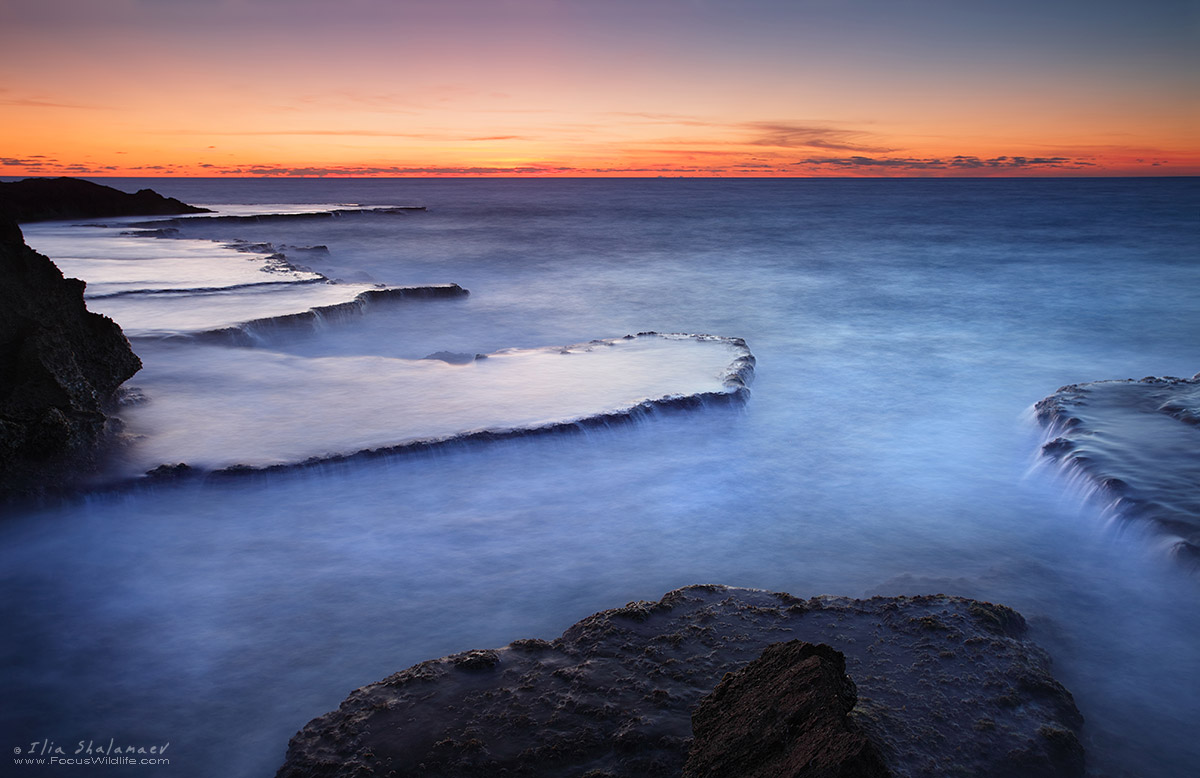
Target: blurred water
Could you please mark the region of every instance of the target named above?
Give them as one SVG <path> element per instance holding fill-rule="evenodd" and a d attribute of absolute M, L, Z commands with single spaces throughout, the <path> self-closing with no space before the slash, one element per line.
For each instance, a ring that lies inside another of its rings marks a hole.
<path fill-rule="evenodd" d="M 759 361 L 749 403 L 651 416 L 637 425 L 444 449 L 249 478 L 183 481 L 24 510 L 0 525 L 7 625 L 4 731 L 13 741 L 126 738 L 173 742 L 172 775 L 270 775 L 293 732 L 359 686 L 426 658 L 531 636 L 551 637 L 593 611 L 698 582 L 847 595 L 944 591 L 1003 602 L 1024 612 L 1088 720 L 1086 742 L 1095 776 L 1185 775 L 1200 758 L 1192 731 L 1200 715 L 1200 628 L 1195 581 L 1170 565 L 1136 526 L 1106 523 L 1050 473 L 1030 468 L 1041 437 L 1026 415 L 1030 404 L 1065 383 L 1156 374 L 1190 375 L 1200 369 L 1197 182 L 1182 180 L 859 181 L 136 180 L 110 182 L 129 191 L 146 186 L 192 203 L 426 205 L 428 212 L 289 222 L 190 222 L 179 225 L 181 240 L 129 239 L 157 244 L 238 240 L 329 249 L 287 255 L 318 274 L 358 284 L 458 283 L 472 291 L 467 299 L 374 307 L 357 318 L 273 333 L 250 348 L 135 341 L 151 378 L 202 357 L 249 372 L 229 396 L 241 405 L 279 393 L 290 395 L 287 438 L 357 419 L 316 387 L 327 360 L 415 360 L 438 351 L 472 354 L 573 344 L 648 330 L 743 336 Z M 48 237 L 58 226 L 27 226 L 29 243 L 55 257 Z M 306 378 L 286 382 L 271 371 L 282 363 Z M 222 388 L 190 385 L 195 396 L 222 397 Z"/>
<path fill-rule="evenodd" d="M 121 412 L 127 434 L 135 438 L 119 458 L 126 475 L 139 475 L 159 466 L 181 463 L 209 470 L 238 466 L 259 468 L 413 444 L 441 441 L 483 431 L 505 434 L 515 430 L 540 430 L 593 418 L 641 411 L 647 403 L 666 402 L 681 396 L 726 396 L 725 377 L 742 350 L 725 341 L 644 336 L 561 347 L 504 350 L 478 358 L 473 353 L 414 360 L 375 356 L 299 357 L 256 349 L 172 345 L 165 349 L 147 344 L 145 374 L 138 380 L 142 400 Z"/>

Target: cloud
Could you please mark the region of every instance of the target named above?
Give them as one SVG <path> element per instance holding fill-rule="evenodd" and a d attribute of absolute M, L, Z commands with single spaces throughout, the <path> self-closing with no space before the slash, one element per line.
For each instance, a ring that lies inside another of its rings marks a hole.
<path fill-rule="evenodd" d="M 862 131 L 849 129 L 825 127 L 787 122 L 766 122 L 761 121 L 744 123 L 740 126 L 756 136 L 748 142 L 752 145 L 786 148 L 812 148 L 836 151 L 855 151 L 879 153 L 886 153 L 895 150 L 861 144 L 856 140 L 866 134 Z"/>
<path fill-rule="evenodd" d="M 40 154 L 26 158 L 16 158 L 0 157 L 0 166 L 11 167 L 41 167 L 50 164 Z"/>
<path fill-rule="evenodd" d="M 291 129 L 265 130 L 203 130 L 185 129 L 183 130 L 160 130 L 151 134 L 172 135 L 187 135 L 248 137 L 267 136 L 329 136 L 407 138 L 423 139 L 428 138 L 443 139 L 443 136 L 429 133 L 419 133 L 388 131 L 348 129 L 305 129 L 301 130 Z"/>
<path fill-rule="evenodd" d="M 293 167 L 281 165 L 246 165 L 215 169 L 219 174 L 272 177 L 333 177 L 378 176 L 411 177 L 436 176 L 464 177 L 479 176 L 509 176 L 666 175 L 696 174 L 705 175 L 728 172 L 725 168 L 718 170 L 700 167 L 683 167 L 668 165 L 594 167 L 580 167 L 547 163 L 504 167 L 482 166 L 325 166 Z"/>
<path fill-rule="evenodd" d="M 83 106 L 32 99 L 6 99 L 0 101 L 1 105 L 28 107 L 74 108 L 78 108 Z"/>
<path fill-rule="evenodd" d="M 611 113 L 611 115 L 643 120 L 645 123 L 671 125 L 706 127 L 728 127 L 728 123 L 702 119 L 694 116 L 679 114 L 644 112 L 616 111 Z"/>
<path fill-rule="evenodd" d="M 925 170 L 995 170 L 1046 169 L 1078 169 L 1095 166 L 1094 162 L 1066 157 L 1033 157 L 1004 155 L 985 159 L 976 156 L 956 155 L 948 158 L 908 158 L 855 156 L 843 157 L 813 157 L 797 161 L 792 165 L 822 168 L 832 170 L 868 169 Z"/>
<path fill-rule="evenodd" d="M 83 104 L 67 103 L 49 100 L 30 97 L 5 97 L 0 99 L 0 105 L 41 108 L 58 108 L 94 110 L 96 106 Z M 9 92 L 12 90 L 0 90 L 0 91 Z"/>
<path fill-rule="evenodd" d="M 281 129 L 279 130 L 229 130 L 219 131 L 197 130 L 178 130 L 160 131 L 155 134 L 195 136 L 248 137 L 292 136 L 305 137 L 357 137 L 429 140 L 448 142 L 466 142 L 512 140 L 527 140 L 527 136 L 513 135 L 473 136 L 454 136 L 439 132 L 407 132 L 376 130 L 338 129 Z"/>
<path fill-rule="evenodd" d="M 93 175 L 103 172 L 112 172 L 122 170 L 118 165 L 100 165 L 78 162 L 67 163 L 41 155 L 30 155 L 23 158 L 16 158 L 0 157 L 0 167 L 12 167 L 23 168 L 22 173 L 37 175 Z"/>
<path fill-rule="evenodd" d="M 468 167 L 446 166 L 327 166 L 295 167 L 276 165 L 247 165 L 222 169 L 225 174 L 277 177 L 297 177 L 412 176 L 463 176 L 561 174 L 580 171 L 569 166 L 531 165 L 508 167 L 496 167 L 476 166 Z"/>
<path fill-rule="evenodd" d="M 823 122 L 801 122 L 784 120 L 736 122 L 716 121 L 680 114 L 641 112 L 616 112 L 612 115 L 638 119 L 645 123 L 686 127 L 714 128 L 723 131 L 716 142 L 727 145 L 732 137 L 735 144 L 780 148 L 809 148 L 836 151 L 853 151 L 877 153 L 887 153 L 896 150 L 863 143 L 863 139 L 874 135 L 863 130 L 828 125 Z"/>

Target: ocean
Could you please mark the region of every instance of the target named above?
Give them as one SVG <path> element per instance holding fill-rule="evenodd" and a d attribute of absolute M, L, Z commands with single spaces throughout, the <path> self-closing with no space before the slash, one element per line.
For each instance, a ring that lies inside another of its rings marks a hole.
<path fill-rule="evenodd" d="M 169 744 L 169 776 L 271 776 L 293 733 L 358 687 L 428 658 L 529 637 L 553 638 L 584 615 L 701 582 L 819 595 L 957 594 L 1007 604 L 1022 612 L 1083 714 L 1090 775 L 1174 778 L 1200 764 L 1200 618 L 1197 579 L 1165 554 L 1161 537 L 1115 515 L 1042 460 L 1032 404 L 1067 383 L 1158 375 L 1190 376 L 1200 370 L 1200 182 L 1195 179 L 805 180 L 637 179 L 95 179 L 129 192 L 146 187 L 234 218 L 120 219 L 23 225 L 27 242 L 88 283 L 89 307 L 115 317 L 144 361 L 121 410 L 128 442 L 88 494 L 10 510 L 0 525 L 5 703 L 0 711 L 9 750 L 52 740 L 70 755 L 79 741 Z M 446 288 L 455 283 L 470 293 L 367 299 L 377 286 Z M 741 340 L 755 359 L 748 392 L 734 382 Z M 155 466 L 191 465 L 183 478 L 139 478 Z M 51 774 L 26 765 L 11 774 Z"/>

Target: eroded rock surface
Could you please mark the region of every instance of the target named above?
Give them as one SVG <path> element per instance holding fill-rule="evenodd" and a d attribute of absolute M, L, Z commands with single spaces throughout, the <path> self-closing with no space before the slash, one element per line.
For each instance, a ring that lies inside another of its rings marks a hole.
<path fill-rule="evenodd" d="M 757 660 L 725 676 L 712 693 L 702 699 L 692 717 L 693 741 L 682 778 L 886 778 L 889 774 L 877 749 L 848 717 L 858 699 L 855 685 L 845 672 L 845 656 L 826 645 L 793 640 L 770 645 Z"/>
<path fill-rule="evenodd" d="M 1082 475 L 1102 502 L 1123 518 L 1149 522 L 1161 532 L 1174 556 L 1194 568 L 1200 568 L 1200 373 L 1191 378 L 1159 377 L 1098 382 L 1065 386 L 1035 405 L 1037 416 L 1053 438 L 1042 447 L 1043 454 L 1059 462 L 1068 472 Z"/>
<path fill-rule="evenodd" d="M 781 593 L 706 585 L 674 590 L 658 602 L 637 602 L 585 618 L 554 641 L 520 640 L 500 649 L 472 651 L 422 663 L 352 693 L 337 710 L 313 720 L 292 739 L 279 777 L 384 775 L 407 776 L 585 776 L 593 778 L 680 776 L 692 741 L 692 713 L 724 676 L 758 658 L 769 644 L 793 639 L 830 645 L 845 654 L 847 670 L 859 690 L 851 719 L 878 748 L 895 776 L 1081 776 L 1084 756 L 1076 734 L 1082 721 L 1070 694 L 1050 675 L 1048 657 L 1026 637 L 1022 616 L 1004 606 L 942 595 L 859 600 L 826 596 L 804 599 Z"/>
<path fill-rule="evenodd" d="M 88 462 L 108 423 L 103 409 L 121 383 L 133 375 L 142 365 L 118 326 L 111 319 L 88 311 L 83 300 L 84 282 L 64 277 L 51 260 L 27 247 L 15 222 L 0 220 L 0 497 L 34 493 Z"/>

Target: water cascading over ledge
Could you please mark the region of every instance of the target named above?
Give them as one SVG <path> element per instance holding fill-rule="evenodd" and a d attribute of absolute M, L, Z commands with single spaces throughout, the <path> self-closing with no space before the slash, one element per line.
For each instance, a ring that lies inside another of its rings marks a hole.
<path fill-rule="evenodd" d="M 1100 504 L 1106 512 L 1118 518 L 1148 523 L 1156 529 L 1169 553 L 1187 566 L 1200 570 L 1200 373 L 1190 378 L 1164 377 L 1103 381 L 1065 386 L 1035 405 L 1036 418 L 1047 429 L 1047 440 L 1042 447 L 1043 455 L 1058 463 L 1069 478 L 1083 478 L 1086 494 Z"/>

